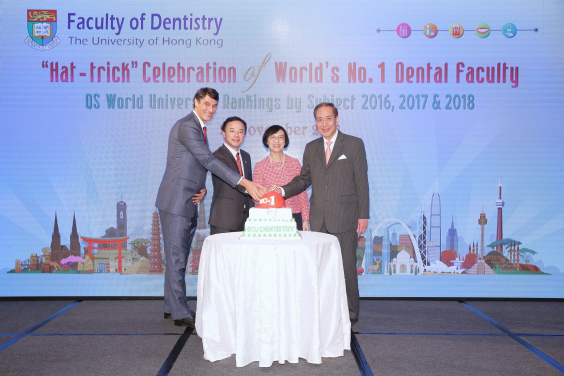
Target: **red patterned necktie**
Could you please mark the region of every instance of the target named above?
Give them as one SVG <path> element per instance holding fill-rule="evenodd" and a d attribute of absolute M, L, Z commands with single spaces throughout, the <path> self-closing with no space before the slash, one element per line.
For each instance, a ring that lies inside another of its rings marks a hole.
<path fill-rule="evenodd" d="M 204 126 L 203 128 L 204 140 L 207 146 L 208 143 L 207 138 L 207 129 L 205 128 L 208 128 Z"/>
<path fill-rule="evenodd" d="M 240 157 L 238 152 L 236 155 L 236 161 L 238 168 L 240 174 L 243 175 L 242 167 Z"/>

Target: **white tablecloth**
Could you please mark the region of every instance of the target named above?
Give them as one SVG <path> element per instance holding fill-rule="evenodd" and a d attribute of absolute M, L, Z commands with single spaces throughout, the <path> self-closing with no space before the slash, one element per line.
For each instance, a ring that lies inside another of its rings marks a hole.
<path fill-rule="evenodd" d="M 296 363 L 300 357 L 311 363 L 321 363 L 321 358 L 343 356 L 344 350 L 350 350 L 351 331 L 340 248 L 337 238 L 331 235 L 312 232 L 301 232 L 302 240 L 239 240 L 241 232 L 214 235 L 206 238 L 201 255 L 198 275 L 196 331 L 202 339 L 205 359 L 212 361 L 222 360 L 236 353 L 236 365 L 241 367 L 255 361 L 262 367 L 270 367 L 273 361 Z"/>

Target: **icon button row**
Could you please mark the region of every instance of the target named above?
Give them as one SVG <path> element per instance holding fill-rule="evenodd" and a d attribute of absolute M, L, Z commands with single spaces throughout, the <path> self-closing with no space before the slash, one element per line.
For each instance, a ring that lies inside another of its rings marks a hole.
<path fill-rule="evenodd" d="M 430 38 L 435 38 L 438 34 L 438 29 L 436 25 L 432 23 L 426 23 L 422 30 L 425 37 Z M 405 23 L 402 23 L 397 26 L 396 32 L 400 38 L 408 38 L 411 34 L 412 30 L 409 24 Z M 481 38 L 487 38 L 490 34 L 491 30 L 488 24 L 484 23 L 479 23 L 475 29 L 476 35 Z M 516 26 L 512 23 L 505 23 L 501 30 L 503 36 L 507 38 L 513 38 L 517 32 Z M 465 31 L 463 26 L 458 23 L 453 23 L 449 29 L 449 34 L 454 38 L 458 38 L 462 37 Z"/>

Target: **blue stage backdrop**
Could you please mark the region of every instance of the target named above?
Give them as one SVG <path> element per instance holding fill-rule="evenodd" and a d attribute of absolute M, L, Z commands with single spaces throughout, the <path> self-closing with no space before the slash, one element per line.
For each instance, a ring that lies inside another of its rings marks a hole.
<path fill-rule="evenodd" d="M 174 122 L 191 111 L 193 94 L 199 87 L 210 86 L 220 91 L 219 107 L 208 134 L 212 151 L 222 144 L 219 126 L 227 116 L 240 116 L 250 125 L 243 148 L 250 153 L 254 164 L 268 155 L 260 140 L 265 129 L 272 124 L 283 124 L 292 139 L 287 154 L 301 159 L 305 144 L 318 137 L 312 111 L 317 102 L 331 101 L 338 107 L 341 131 L 364 139 L 368 157 L 371 208 L 368 232 L 361 238 L 357 249 L 360 292 L 363 297 L 438 297 L 563 298 L 564 180 L 564 51 L 561 36 L 564 6 L 561 0 L 449 2 L 380 1 L 268 2 L 242 1 L 192 2 L 116 1 L 77 2 L 53 1 L 38 2 L 5 0 L 0 3 L 0 232 L 0 296 L 163 296 L 163 260 L 159 218 L 153 203 L 164 171 L 168 133 Z M 187 277 L 189 295 L 195 295 L 199 255 L 204 239 L 209 233 L 205 219 L 213 193 L 210 177 Z"/>

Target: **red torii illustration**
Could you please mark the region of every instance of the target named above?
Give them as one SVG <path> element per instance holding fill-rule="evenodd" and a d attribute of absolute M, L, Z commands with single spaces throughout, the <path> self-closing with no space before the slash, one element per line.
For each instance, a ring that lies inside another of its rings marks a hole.
<path fill-rule="evenodd" d="M 93 261 L 92 250 L 95 249 L 118 250 L 118 272 L 122 274 L 122 261 L 123 257 L 121 252 L 126 249 L 127 239 L 128 241 L 129 237 L 105 238 L 92 238 L 81 236 L 80 238 L 85 241 L 88 245 L 85 249 L 88 253 L 91 260 Z M 92 272 L 92 269 L 88 270 Z M 96 246 L 93 245 L 96 244 Z"/>

